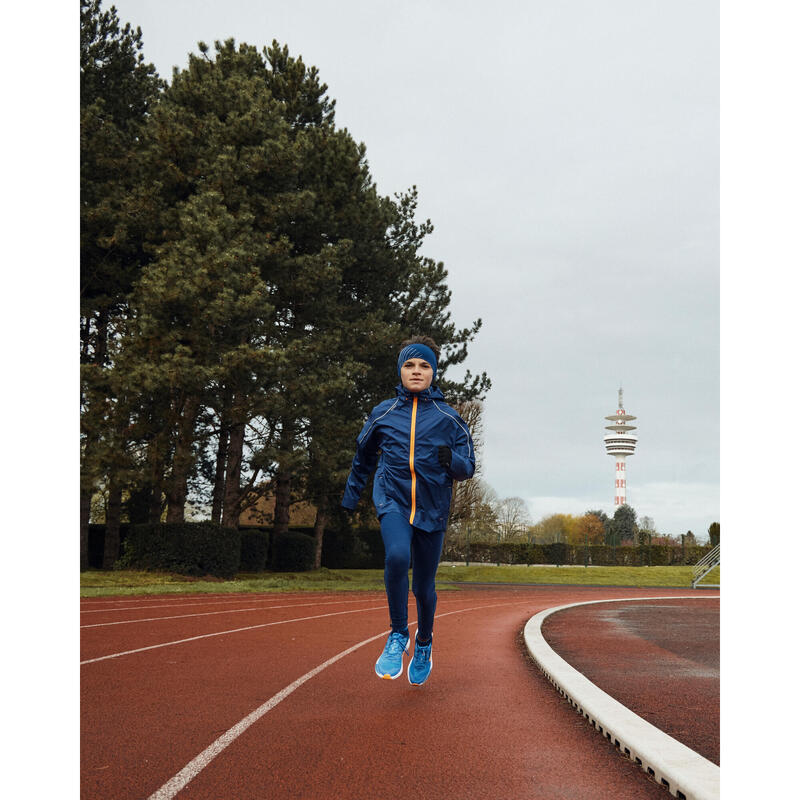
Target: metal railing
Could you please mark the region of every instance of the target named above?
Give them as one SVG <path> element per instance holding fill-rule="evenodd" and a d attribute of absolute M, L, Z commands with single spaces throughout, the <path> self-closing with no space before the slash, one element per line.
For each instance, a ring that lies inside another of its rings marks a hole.
<path fill-rule="evenodd" d="M 696 588 L 699 583 L 711 570 L 720 565 L 720 546 L 719 544 L 708 553 L 694 565 L 693 571 L 692 588 Z M 719 584 L 712 585 L 710 584 L 703 584 L 711 588 L 720 588 Z"/>

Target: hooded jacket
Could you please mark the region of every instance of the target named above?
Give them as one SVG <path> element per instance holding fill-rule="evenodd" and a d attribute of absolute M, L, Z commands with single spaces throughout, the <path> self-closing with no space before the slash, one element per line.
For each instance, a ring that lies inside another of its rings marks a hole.
<path fill-rule="evenodd" d="M 401 513 L 413 526 L 429 532 L 446 530 L 449 513 L 453 480 L 465 480 L 473 476 L 475 468 L 474 447 L 467 425 L 454 409 L 446 403 L 440 390 L 435 386 L 414 394 L 398 384 L 395 398 L 384 401 L 374 408 L 357 438 L 357 447 L 342 501 L 344 508 L 355 509 L 362 491 L 371 473 L 375 470 L 373 500 L 379 518 L 390 512 Z M 452 450 L 451 466 L 446 471 L 438 462 L 438 448 L 444 444 Z"/>

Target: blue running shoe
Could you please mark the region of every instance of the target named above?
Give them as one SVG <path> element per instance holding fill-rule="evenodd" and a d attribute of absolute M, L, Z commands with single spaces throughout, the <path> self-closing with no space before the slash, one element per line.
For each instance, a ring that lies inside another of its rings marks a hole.
<path fill-rule="evenodd" d="M 386 645 L 382 654 L 375 665 L 375 672 L 380 678 L 393 680 L 399 677 L 403 671 L 403 654 L 408 652 L 408 648 L 409 636 L 396 631 L 392 631 L 389 636 Z"/>
<path fill-rule="evenodd" d="M 422 645 L 417 641 L 415 636 L 415 648 L 412 660 L 409 665 L 408 670 L 408 676 L 409 682 L 413 685 L 422 685 L 428 678 L 432 669 L 432 640 L 426 645 Z"/>

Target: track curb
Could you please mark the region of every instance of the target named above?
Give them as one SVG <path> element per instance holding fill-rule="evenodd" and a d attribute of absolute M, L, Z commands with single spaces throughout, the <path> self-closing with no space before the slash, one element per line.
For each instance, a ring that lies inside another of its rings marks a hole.
<path fill-rule="evenodd" d="M 600 732 L 620 750 L 680 800 L 718 800 L 720 795 L 720 770 L 718 766 L 634 713 L 598 687 L 570 665 L 553 650 L 543 637 L 540 627 L 547 617 L 559 611 L 578 606 L 614 602 L 629 602 L 676 599 L 715 599 L 696 595 L 680 596 L 619 598 L 572 603 L 543 610 L 529 619 L 524 628 L 525 644 L 531 656 L 560 694 Z"/>

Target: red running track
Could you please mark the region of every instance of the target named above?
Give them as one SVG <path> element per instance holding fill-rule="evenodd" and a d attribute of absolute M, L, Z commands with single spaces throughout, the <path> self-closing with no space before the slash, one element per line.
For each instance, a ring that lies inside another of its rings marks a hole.
<path fill-rule="evenodd" d="M 405 676 L 393 682 L 379 680 L 372 671 L 389 627 L 384 593 L 182 596 L 88 599 L 81 602 L 81 798 L 131 798 L 379 798 L 410 794 L 428 798 L 529 798 L 537 800 L 577 800 L 602 797 L 636 800 L 669 796 L 603 738 L 558 693 L 526 657 L 520 634 L 529 617 L 544 609 L 582 600 L 691 594 L 685 590 L 554 587 L 509 587 L 439 592 L 432 676 L 423 687 L 411 687 Z"/>
<path fill-rule="evenodd" d="M 576 607 L 557 612 L 545 620 L 541 631 L 549 645 L 572 666 L 603 690 L 650 723 L 718 765 L 720 761 L 720 598 L 703 596 L 699 599 L 600 604 Z"/>

